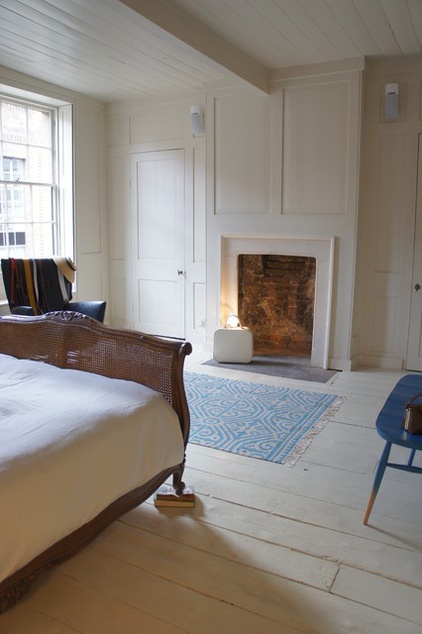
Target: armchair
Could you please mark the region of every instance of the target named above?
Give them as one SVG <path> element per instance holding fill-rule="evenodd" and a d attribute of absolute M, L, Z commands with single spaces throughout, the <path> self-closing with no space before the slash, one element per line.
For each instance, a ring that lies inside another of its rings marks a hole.
<path fill-rule="evenodd" d="M 79 301 L 69 302 L 57 310 L 78 312 L 91 317 L 102 323 L 104 322 L 106 307 L 106 301 L 93 301 L 88 300 L 86 301 Z M 16 306 L 11 309 L 11 313 L 16 315 L 33 316 L 34 312 L 31 306 Z"/>

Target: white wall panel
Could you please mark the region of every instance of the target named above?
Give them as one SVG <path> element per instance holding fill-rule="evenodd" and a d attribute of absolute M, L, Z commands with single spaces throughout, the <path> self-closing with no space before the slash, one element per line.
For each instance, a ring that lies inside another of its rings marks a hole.
<path fill-rule="evenodd" d="M 170 330 L 180 321 L 181 317 L 177 312 L 180 303 L 179 298 L 179 287 L 178 283 L 164 280 L 139 280 L 138 285 L 138 291 L 136 301 L 137 313 L 136 317 L 137 321 L 145 325 L 144 332 L 148 332 L 152 334 L 161 334 Z M 169 305 L 173 305 L 173 311 L 168 310 Z"/>
<path fill-rule="evenodd" d="M 109 317 L 109 281 L 108 225 L 107 206 L 104 107 L 78 98 L 74 107 L 75 145 L 75 215 L 77 275 L 76 279 L 75 300 L 106 300 L 108 304 L 106 316 L 107 322 Z"/>
<path fill-rule="evenodd" d="M 130 285 L 130 278 L 127 272 L 127 264 L 125 260 L 111 260 L 110 265 L 110 302 L 107 307 L 106 318 L 115 328 L 130 328 L 130 316 L 131 312 L 130 307 L 131 306 L 129 289 Z"/>
<path fill-rule="evenodd" d="M 422 123 L 422 80 L 419 84 L 418 88 L 419 88 L 418 92 L 418 96 L 419 110 L 418 108 L 419 114 L 419 121 L 421 121 Z"/>
<path fill-rule="evenodd" d="M 270 100 L 261 95 L 246 96 L 241 94 L 233 96 L 219 96 L 214 100 L 215 144 L 215 172 L 214 176 L 215 206 L 215 214 L 262 214 L 269 213 L 270 188 L 270 133 L 271 129 Z"/>
<path fill-rule="evenodd" d="M 154 153 L 146 153 L 138 165 L 138 179 L 137 183 L 138 189 L 139 206 L 138 235 L 137 240 L 138 252 L 145 260 L 169 262 L 178 261 L 180 240 L 177 220 L 177 204 L 175 204 L 175 191 L 179 191 L 180 185 L 178 178 L 178 163 L 168 152 L 162 157 Z M 148 160 L 150 155 L 155 158 Z M 149 231 L 144 230 L 146 225 Z M 170 226 L 171 231 L 167 231 Z"/>
<path fill-rule="evenodd" d="M 100 125 L 100 113 L 96 110 L 84 109 L 83 115 L 77 106 L 76 111 L 75 136 L 76 140 L 75 181 L 75 202 L 77 247 L 78 253 L 85 254 L 101 253 L 102 247 L 101 225 L 105 202 L 102 197 L 99 183 L 103 182 L 101 176 L 101 161 L 100 156 L 102 141 Z"/>
<path fill-rule="evenodd" d="M 193 324 L 194 330 L 202 332 L 204 335 L 204 331 L 206 322 L 206 288 L 204 283 L 193 283 L 193 290 L 194 298 L 193 305 L 194 309 Z"/>
<path fill-rule="evenodd" d="M 206 215 L 205 211 L 206 205 L 206 199 L 205 194 L 206 190 L 205 183 L 205 176 L 206 172 L 205 161 L 205 154 L 204 141 L 194 148 L 193 157 L 193 174 L 194 180 L 193 203 L 193 240 L 192 244 L 193 250 L 193 262 L 196 264 L 204 264 L 206 257 Z"/>
<path fill-rule="evenodd" d="M 164 104 L 142 109 L 142 112 L 132 112 L 130 118 L 130 145 L 151 143 L 161 141 L 168 141 L 172 139 L 183 139 L 186 123 L 189 118 L 189 109 L 185 103 L 181 104 L 175 104 L 170 105 Z"/>
<path fill-rule="evenodd" d="M 344 81 L 289 87 L 284 90 L 283 149 L 282 181 L 283 185 L 283 214 L 345 214 L 348 208 L 347 187 L 349 176 L 349 133 L 350 127 L 349 82 Z"/>
<path fill-rule="evenodd" d="M 375 243 L 376 255 L 375 267 L 377 271 L 388 272 L 396 272 L 400 270 L 401 264 L 401 245 L 397 238 L 400 234 L 402 222 L 400 211 L 403 204 L 403 171 L 405 164 L 405 152 L 406 136 L 402 134 L 392 134 L 379 137 L 378 158 L 378 202 L 376 212 L 376 239 Z"/>
<path fill-rule="evenodd" d="M 103 274 L 95 258 L 90 256 L 86 257 L 82 256 L 82 260 L 81 267 L 77 267 L 83 269 L 82 273 L 77 276 L 77 292 L 78 298 L 85 298 L 95 300 L 100 300 L 106 298 L 106 289 L 108 285 L 108 279 L 105 286 L 103 282 Z"/>
<path fill-rule="evenodd" d="M 381 353 L 385 356 L 394 356 L 396 348 L 398 317 L 399 312 L 398 307 L 399 297 L 377 296 L 374 302 L 374 309 L 372 317 L 372 331 L 373 335 L 372 346 L 373 353 Z"/>
<path fill-rule="evenodd" d="M 115 327 L 128 328 L 129 326 L 129 322 L 126 317 L 126 307 L 125 278 L 121 278 L 113 277 L 110 284 L 111 288 L 110 294 L 111 300 L 111 304 L 113 311 L 112 322 Z"/>
<path fill-rule="evenodd" d="M 110 152 L 108 158 L 108 163 L 107 167 L 108 173 L 108 207 L 111 211 L 109 218 L 110 235 L 109 239 L 110 249 L 110 257 L 112 260 L 125 258 L 127 249 L 128 215 L 128 181 L 127 177 L 128 169 L 128 163 L 127 156 L 122 152 Z"/>
<path fill-rule="evenodd" d="M 121 146 L 127 146 L 129 142 L 129 116 L 120 115 L 115 117 L 110 117 L 107 122 L 107 144 L 109 148 Z"/>

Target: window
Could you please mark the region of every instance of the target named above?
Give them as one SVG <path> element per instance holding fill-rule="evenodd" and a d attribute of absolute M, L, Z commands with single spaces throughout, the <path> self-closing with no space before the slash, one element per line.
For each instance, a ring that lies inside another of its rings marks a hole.
<path fill-rule="evenodd" d="M 49 257 L 56 255 L 65 255 L 73 258 L 73 200 L 72 147 L 72 113 L 70 105 L 53 105 L 0 97 L 0 258 Z M 4 291 L 0 297 L 4 299 Z"/>
<path fill-rule="evenodd" d="M 16 227 L 19 227 L 19 222 L 24 223 L 25 216 L 24 209 L 24 191 L 19 182 L 24 181 L 25 167 L 25 160 L 11 157 L 3 157 L 2 163 L 3 167 L 3 177 L 4 181 L 10 181 L 11 185 L 7 183 L 3 183 L 0 191 L 0 243 L 1 251 L 13 255 L 19 254 L 17 249 L 15 254 L 9 247 L 19 245 L 25 247 L 25 230 L 17 232 L 22 236 L 17 242 L 16 238 Z"/>

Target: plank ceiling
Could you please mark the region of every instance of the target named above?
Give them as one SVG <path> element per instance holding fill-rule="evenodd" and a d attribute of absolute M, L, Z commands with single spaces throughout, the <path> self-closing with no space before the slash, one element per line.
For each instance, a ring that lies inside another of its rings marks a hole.
<path fill-rule="evenodd" d="M 268 90 L 271 77 L 291 67 L 366 57 L 422 56 L 422 0 L 0 0 L 0 65 L 90 96 L 103 101 L 161 96 L 198 89 L 235 74 L 263 90 Z"/>

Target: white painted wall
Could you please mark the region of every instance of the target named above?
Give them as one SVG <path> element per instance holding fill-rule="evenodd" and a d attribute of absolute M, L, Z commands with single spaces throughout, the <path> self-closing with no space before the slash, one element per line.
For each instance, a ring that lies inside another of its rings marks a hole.
<path fill-rule="evenodd" d="M 208 343 L 215 327 L 221 323 L 230 307 L 221 305 L 218 291 L 221 244 L 221 235 L 256 233 L 281 236 L 326 236 L 335 238 L 335 252 L 329 352 L 329 366 L 347 370 L 362 365 L 391 368 L 405 368 L 411 303 L 416 195 L 418 135 L 422 133 L 422 68 L 419 58 L 399 62 L 369 63 L 366 72 L 353 71 L 328 75 L 312 75 L 280 81 L 269 98 L 236 90 L 215 91 L 207 95 L 207 160 L 208 172 L 207 295 Z M 383 112 L 384 85 L 393 82 L 400 83 L 400 116 L 398 122 L 385 122 Z M 251 155 L 256 158 L 255 167 L 250 165 Z"/>
<path fill-rule="evenodd" d="M 76 258 L 78 265 L 78 298 L 108 298 L 108 318 L 114 326 L 131 327 L 129 238 L 130 186 L 130 155 L 135 152 L 183 147 L 186 157 L 186 240 L 189 305 L 187 339 L 211 346 L 213 333 L 225 316 L 220 299 L 221 244 L 223 235 L 307 236 L 334 237 L 335 251 L 329 350 L 329 366 L 346 370 L 362 363 L 374 366 L 404 367 L 409 320 L 415 210 L 417 136 L 422 127 L 421 66 L 410 61 L 403 66 L 371 64 L 365 74 L 359 69 L 322 75 L 317 73 L 277 81 L 270 96 L 240 84 L 149 102 L 114 103 L 104 107 L 82 97 L 0 68 L 0 83 L 70 101 L 75 105 L 76 225 Z M 382 93 L 385 82 L 400 82 L 400 120 L 393 124 L 382 119 Z M 191 137 L 188 108 L 195 103 L 206 108 L 206 137 Z M 362 98 L 362 79 L 366 87 L 366 98 Z M 365 134 L 361 144 L 361 121 Z M 362 106 L 366 116 L 361 120 Z"/>
<path fill-rule="evenodd" d="M 77 267 L 77 275 L 75 287 L 74 300 L 100 299 L 109 300 L 108 244 L 109 236 L 107 206 L 106 202 L 104 105 L 92 101 L 82 96 L 24 75 L 0 67 L 0 83 L 3 89 L 11 92 L 17 89 L 24 92 L 47 97 L 73 104 L 74 120 L 75 234 L 75 252 L 73 256 Z M 8 314 L 9 310 L 7 304 L 0 307 L 1 314 Z M 108 311 L 105 319 L 108 321 Z"/>
<path fill-rule="evenodd" d="M 422 69 L 421 58 L 404 62 L 375 63 L 368 65 L 366 81 L 366 94 L 365 107 L 366 117 L 365 152 L 363 158 L 362 199 L 359 230 L 359 276 L 356 290 L 352 356 L 356 364 L 394 368 L 406 368 L 406 358 L 411 298 L 416 196 L 418 134 L 422 133 Z M 395 121 L 385 121 L 383 108 L 384 86 L 388 83 L 399 83 L 399 119 Z"/>
<path fill-rule="evenodd" d="M 110 104 L 107 111 L 108 149 L 108 172 L 111 238 L 110 249 L 112 312 L 112 324 L 125 327 L 130 326 L 131 300 L 128 290 L 130 271 L 128 221 L 130 195 L 128 166 L 130 154 L 137 152 L 182 147 L 191 158 L 187 165 L 193 199 L 186 202 L 187 268 L 187 288 L 191 298 L 187 302 L 187 338 L 211 346 L 214 332 L 226 318 L 227 307 L 220 305 L 221 237 L 228 234 L 290 236 L 297 237 L 310 236 L 334 238 L 335 246 L 332 313 L 329 352 L 330 366 L 342 369 L 350 368 L 351 319 L 353 303 L 358 193 L 358 159 L 360 148 L 360 119 L 361 75 L 358 71 L 279 81 L 270 97 L 243 84 L 209 91 L 205 94 L 206 116 L 206 159 L 204 163 L 204 137 L 192 137 L 189 125 L 189 106 L 204 98 L 199 94 L 176 100 Z M 205 254 L 205 218 L 206 222 L 206 259 Z M 206 332 L 202 327 L 206 314 Z"/>

